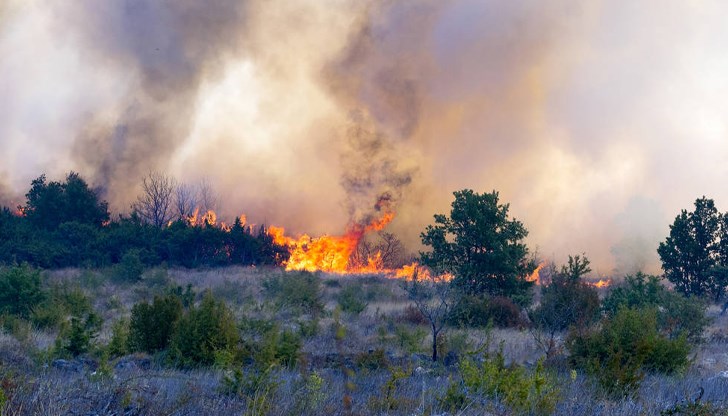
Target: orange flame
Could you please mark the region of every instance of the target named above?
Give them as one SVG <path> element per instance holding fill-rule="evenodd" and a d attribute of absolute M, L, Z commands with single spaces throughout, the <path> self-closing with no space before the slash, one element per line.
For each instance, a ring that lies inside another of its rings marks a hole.
<path fill-rule="evenodd" d="M 530 282 L 535 282 L 536 285 L 541 285 L 540 274 L 541 269 L 546 265 L 542 261 L 530 275 L 526 277 L 526 280 Z"/>
<path fill-rule="evenodd" d="M 381 253 L 377 253 L 367 259 L 366 263 L 361 265 L 354 265 L 349 262 L 363 236 L 368 232 L 382 229 L 394 219 L 394 213 L 385 213 L 382 217 L 374 220 L 368 224 L 353 224 L 344 236 L 333 236 L 325 235 L 317 238 L 313 238 L 306 234 L 294 238 L 286 236 L 284 227 L 269 226 L 268 232 L 273 238 L 275 244 L 288 247 L 290 256 L 285 265 L 286 270 L 292 270 L 321 271 L 337 273 L 372 273 L 382 271 L 382 264 Z"/>
<path fill-rule="evenodd" d="M 608 278 L 604 278 L 606 279 L 601 279 L 595 282 L 588 282 L 588 284 L 594 287 L 599 288 L 603 288 L 611 286 L 612 282 L 612 279 Z"/>

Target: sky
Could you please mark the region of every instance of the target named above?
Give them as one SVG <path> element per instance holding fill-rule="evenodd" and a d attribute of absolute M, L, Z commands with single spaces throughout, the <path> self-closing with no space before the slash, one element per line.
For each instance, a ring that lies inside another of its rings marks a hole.
<path fill-rule="evenodd" d="M 717 1 L 567 1 L 483 0 L 417 1 L 304 0 L 194 1 L 133 0 L 79 1 L 4 0 L 0 8 L 0 203 L 19 204 L 33 179 L 43 174 L 58 180 L 71 170 L 81 173 L 109 201 L 114 212 L 126 213 L 139 192 L 142 177 L 154 169 L 191 184 L 208 181 L 218 193 L 220 215 L 231 217 L 244 213 L 252 222 L 281 225 L 293 232 L 340 234 L 350 222 L 368 218 L 382 195 L 390 196 L 398 214 L 390 228 L 413 250 L 419 249 L 419 235 L 435 213 L 448 213 L 453 191 L 469 188 L 479 192 L 498 191 L 501 199 L 530 232 L 527 244 L 544 259 L 563 262 L 568 254 L 586 253 L 598 273 L 616 275 L 640 270 L 660 271 L 655 247 L 667 236 L 672 219 L 701 195 L 714 198 L 719 209 L 728 210 L 728 113 L 728 27 L 721 19 L 728 14 L 728 3 Z"/>

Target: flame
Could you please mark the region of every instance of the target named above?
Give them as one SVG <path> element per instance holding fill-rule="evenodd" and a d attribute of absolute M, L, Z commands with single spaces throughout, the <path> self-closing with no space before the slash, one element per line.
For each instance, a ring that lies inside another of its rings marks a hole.
<path fill-rule="evenodd" d="M 536 285 L 541 285 L 540 274 L 541 269 L 545 266 L 545 262 L 541 262 L 536 268 L 530 275 L 526 277 L 526 280 L 530 282 L 535 282 Z"/>
<path fill-rule="evenodd" d="M 589 285 L 592 286 L 596 288 L 603 288 L 611 286 L 612 283 L 612 279 L 608 278 L 604 278 L 606 279 L 601 279 L 595 282 L 588 282 Z"/>
<path fill-rule="evenodd" d="M 320 237 L 313 238 L 306 234 L 301 235 L 296 238 L 286 236 L 284 227 L 269 226 L 268 232 L 273 238 L 275 244 L 288 247 L 290 256 L 285 265 L 286 270 L 323 271 L 337 273 L 373 273 L 382 271 L 382 260 L 380 252 L 368 258 L 364 264 L 359 265 L 351 264 L 351 258 L 364 235 L 368 232 L 381 230 L 393 220 L 395 214 L 388 212 L 367 224 L 353 224 L 343 236 L 334 236 L 324 235 Z"/>
<path fill-rule="evenodd" d="M 413 262 L 400 268 L 389 274 L 391 277 L 410 280 L 414 279 L 416 274 L 418 280 L 431 280 L 449 282 L 455 277 L 450 273 L 444 273 L 433 277 L 430 270 L 417 262 Z"/>

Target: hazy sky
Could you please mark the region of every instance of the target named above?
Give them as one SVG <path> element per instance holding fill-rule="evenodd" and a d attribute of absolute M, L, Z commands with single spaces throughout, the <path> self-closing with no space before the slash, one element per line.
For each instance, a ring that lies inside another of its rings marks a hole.
<path fill-rule="evenodd" d="M 369 215 L 379 195 L 392 195 L 399 213 L 391 228 L 415 250 L 422 230 L 436 212 L 447 212 L 454 190 L 470 188 L 482 193 L 496 189 L 530 231 L 529 246 L 545 258 L 560 261 L 568 254 L 586 252 L 601 273 L 659 268 L 655 250 L 677 213 L 703 194 L 715 199 L 719 209 L 728 210 L 728 24 L 728 3 L 721 1 L 585 1 L 455 0 L 451 1 L 271 0 L 247 1 L 143 0 L 3 0 L 0 4 L 0 200 L 7 204 L 20 202 L 32 179 L 44 173 L 55 180 L 74 169 L 102 189 L 115 211 L 127 211 L 138 190 L 142 175 L 155 168 L 192 183 L 206 177 L 221 195 L 220 208 L 225 217 L 245 213 L 254 222 L 276 223 L 298 232 L 339 233 L 349 221 Z"/>

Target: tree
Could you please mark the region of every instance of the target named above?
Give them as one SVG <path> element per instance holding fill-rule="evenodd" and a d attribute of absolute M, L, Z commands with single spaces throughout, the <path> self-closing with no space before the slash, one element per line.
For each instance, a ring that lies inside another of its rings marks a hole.
<path fill-rule="evenodd" d="M 27 220 L 35 226 L 49 230 L 55 230 L 61 223 L 73 221 L 83 224 L 87 224 L 99 227 L 109 221 L 108 204 L 104 201 L 100 201 L 97 193 L 90 189 L 85 181 L 76 172 L 70 172 L 66 177 L 65 182 L 46 182 L 45 174 L 32 181 L 31 188 L 26 195 L 26 205 L 21 209 Z"/>
<path fill-rule="evenodd" d="M 447 275 L 437 275 L 424 271 L 416 267 L 410 279 L 405 279 L 402 283 L 404 289 L 407 293 L 409 298 L 420 312 L 427 320 L 430 326 L 432 333 L 432 359 L 434 363 L 438 358 L 437 342 L 438 336 L 444 329 L 449 315 L 452 309 L 455 304 L 455 300 L 452 295 L 451 286 L 445 277 Z"/>
<path fill-rule="evenodd" d="M 450 272 L 455 276 L 453 284 L 464 293 L 473 295 L 488 294 L 492 296 L 505 296 L 522 306 L 530 302 L 530 290 L 533 283 L 525 279 L 536 267 L 533 261 L 527 261 L 528 250 L 523 241 L 528 232 L 520 221 L 508 217 L 509 204 L 499 205 L 497 192 L 479 194 L 470 190 L 454 191 L 455 200 L 452 204 L 450 216 L 439 214 L 435 215 L 435 225 L 429 225 L 421 235 L 423 244 L 432 248 L 430 252 L 420 252 L 422 262 L 439 273 Z"/>
<path fill-rule="evenodd" d="M 675 285 L 676 290 L 688 296 L 709 296 L 718 301 L 724 296 L 727 273 L 723 272 L 728 259 L 728 218 L 717 210 L 713 200 L 702 197 L 695 201 L 695 209 L 692 213 L 682 210 L 670 227 L 670 233 L 666 240 L 660 244 L 657 251 L 661 259 L 666 278 Z"/>
<path fill-rule="evenodd" d="M 162 227 L 167 225 L 173 216 L 172 206 L 174 193 L 176 186 L 174 179 L 159 172 L 150 172 L 142 181 L 143 192 L 132 206 L 134 212 L 138 214 L 140 218 L 157 227 Z"/>
<path fill-rule="evenodd" d="M 181 182 L 175 189 L 175 214 L 179 220 L 192 216 L 197 205 L 197 196 L 194 189 L 190 186 Z"/>
<path fill-rule="evenodd" d="M 600 303 L 596 289 L 583 282 L 581 277 L 591 271 L 588 258 L 584 255 L 569 256 L 568 264 L 561 266 L 561 271 L 553 275 L 550 283 L 542 288 L 540 305 L 529 314 L 534 326 L 530 331 L 537 344 L 544 350 L 548 358 L 558 351 L 557 334 L 571 327 L 585 328 L 599 319 L 600 315 Z"/>

